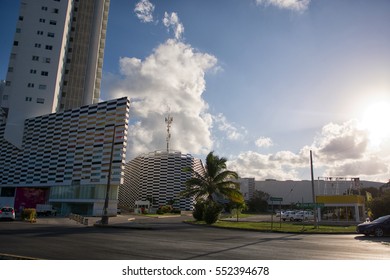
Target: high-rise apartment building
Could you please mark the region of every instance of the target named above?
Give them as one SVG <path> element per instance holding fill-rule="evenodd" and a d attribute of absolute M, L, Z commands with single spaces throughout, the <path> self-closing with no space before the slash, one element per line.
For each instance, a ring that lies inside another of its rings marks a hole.
<path fill-rule="evenodd" d="M 96 103 L 99 101 L 104 49 L 109 6 L 110 0 L 21 0 L 19 16 L 17 21 L 15 33 L 3 95 L 0 103 L 7 113 L 7 121 L 4 138 L 19 149 L 22 145 L 24 120 L 29 118 L 75 108 L 85 105 Z"/>

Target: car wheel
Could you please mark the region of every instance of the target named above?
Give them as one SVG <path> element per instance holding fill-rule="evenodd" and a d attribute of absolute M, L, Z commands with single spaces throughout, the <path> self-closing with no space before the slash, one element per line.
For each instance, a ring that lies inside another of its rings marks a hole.
<path fill-rule="evenodd" d="M 382 237 L 384 234 L 383 229 L 379 227 L 374 229 L 376 230 L 374 232 L 376 237 Z"/>

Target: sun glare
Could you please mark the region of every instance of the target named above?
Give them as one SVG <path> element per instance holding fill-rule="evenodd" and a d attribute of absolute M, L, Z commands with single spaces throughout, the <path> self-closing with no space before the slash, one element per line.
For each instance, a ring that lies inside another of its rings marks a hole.
<path fill-rule="evenodd" d="M 369 137 L 371 144 L 375 145 L 379 145 L 385 138 L 390 137 L 390 103 L 377 103 L 373 104 L 366 109 L 362 116 L 362 127 L 369 132 Z"/>

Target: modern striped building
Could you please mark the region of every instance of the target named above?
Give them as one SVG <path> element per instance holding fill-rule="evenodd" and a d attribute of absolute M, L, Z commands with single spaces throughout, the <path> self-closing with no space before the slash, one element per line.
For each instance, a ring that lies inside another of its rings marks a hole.
<path fill-rule="evenodd" d="M 179 193 L 185 188 L 184 184 L 188 179 L 192 177 L 191 173 L 183 171 L 184 168 L 191 167 L 201 173 L 203 169 L 203 165 L 200 159 L 194 158 L 191 154 L 186 154 L 176 151 L 157 151 L 145 154 L 137 157 L 126 164 L 125 171 L 124 182 L 119 189 L 119 205 L 124 208 L 132 210 L 135 206 L 135 201 L 150 201 L 152 208 L 157 209 L 158 207 L 166 205 L 173 201 L 175 207 L 181 210 L 192 210 L 193 199 L 179 197 Z"/>
<path fill-rule="evenodd" d="M 111 186 L 109 205 L 109 214 L 116 214 L 118 191 L 124 171 L 129 112 L 129 99 L 123 98 L 99 103 L 104 51 L 110 0 L 20 0 L 20 8 L 6 77 L 0 97 L 0 206 L 13 205 L 16 209 L 49 203 L 57 207 L 61 214 L 75 213 L 86 215 L 101 215 L 107 186 Z"/>
<path fill-rule="evenodd" d="M 21 150 L 17 149 L 3 138 L 5 124 L 0 125 L 0 205 L 13 205 L 17 210 L 21 207 L 33 207 L 37 204 L 50 203 L 57 207 L 60 213 L 67 214 L 71 212 L 86 215 L 101 215 L 103 207 L 109 173 L 111 169 L 111 189 L 109 209 L 112 214 L 116 213 L 119 186 L 122 182 L 124 172 L 129 114 L 129 101 L 127 97 L 85 106 L 75 109 L 27 119 L 24 128 L 24 136 Z"/>

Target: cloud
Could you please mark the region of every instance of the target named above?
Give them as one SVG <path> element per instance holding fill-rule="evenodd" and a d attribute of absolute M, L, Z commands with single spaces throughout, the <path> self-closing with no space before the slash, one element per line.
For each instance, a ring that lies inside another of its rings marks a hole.
<path fill-rule="evenodd" d="M 323 127 L 321 133 L 315 141 L 315 145 L 317 148 L 318 155 L 325 161 L 342 160 L 346 158 L 351 159 L 357 159 L 362 158 L 366 151 L 368 146 L 369 136 L 367 131 L 358 128 L 358 124 L 355 120 L 351 120 L 340 125 L 340 124 L 329 123 Z"/>
<path fill-rule="evenodd" d="M 390 171 L 390 153 L 384 153 L 383 151 L 390 151 L 390 141 L 385 143 L 380 151 L 376 149 L 371 149 L 368 143 L 369 135 L 368 131 L 360 129 L 359 123 L 355 120 L 351 120 L 340 124 L 332 123 L 324 125 L 318 135 L 313 139 L 313 143 L 302 148 L 298 152 L 286 151 L 277 151 L 271 154 L 264 154 L 252 151 L 243 152 L 236 156 L 231 158 L 228 163 L 229 168 L 238 172 L 241 177 L 254 177 L 258 180 L 272 179 L 283 180 L 298 180 L 310 178 L 310 162 L 309 160 L 310 150 L 313 150 L 315 171 L 317 177 L 326 176 L 359 177 L 363 180 L 367 180 L 387 182 Z M 266 138 L 260 138 L 257 144 L 267 143 Z"/>
<path fill-rule="evenodd" d="M 297 171 L 289 166 L 285 160 L 280 160 L 273 158 L 273 155 L 266 155 L 251 151 L 247 151 L 239 154 L 235 159 L 228 161 L 227 165 L 229 169 L 237 171 L 240 177 L 253 177 L 259 180 L 272 179 L 287 180 L 291 180 L 298 179 L 298 175 Z"/>
<path fill-rule="evenodd" d="M 282 9 L 288 9 L 297 11 L 301 12 L 306 10 L 310 4 L 310 0 L 256 0 L 256 4 L 258 5 L 262 5 L 267 6 L 272 5 Z"/>
<path fill-rule="evenodd" d="M 182 38 L 182 34 L 184 33 L 184 27 L 182 23 L 181 23 L 177 14 L 178 13 L 173 12 L 170 14 L 169 15 L 166 11 L 164 15 L 163 24 L 169 29 L 167 30 L 173 29 L 175 36 L 176 39 L 179 40 Z"/>
<path fill-rule="evenodd" d="M 153 12 L 155 8 L 155 6 L 148 0 L 142 0 L 136 4 L 134 11 L 139 19 L 143 22 L 145 22 L 150 23 L 148 22 L 153 22 Z"/>
<path fill-rule="evenodd" d="M 260 148 L 267 148 L 273 146 L 273 143 L 271 139 L 267 137 L 262 137 L 258 138 L 255 142 L 255 145 Z"/>
<path fill-rule="evenodd" d="M 208 104 L 203 100 L 202 95 L 206 88 L 205 75 L 217 65 L 217 59 L 212 55 L 205 53 L 198 52 L 189 45 L 173 39 L 169 39 L 164 43 L 157 46 L 151 54 L 144 59 L 126 57 L 120 58 L 120 76 L 111 75 L 107 77 L 108 91 L 111 99 L 121 96 L 128 96 L 131 100 L 131 112 L 128 139 L 128 160 L 141 153 L 164 149 L 166 145 L 166 129 L 165 118 L 169 110 L 173 120 L 171 131 L 171 149 L 198 154 L 208 154 L 213 144 L 211 132 L 213 118 L 208 112 Z"/>
<path fill-rule="evenodd" d="M 225 116 L 221 113 L 217 114 L 219 115 L 213 116 L 214 125 L 215 123 L 216 125 L 218 130 L 225 133 L 227 137 L 227 139 L 235 141 L 239 140 L 243 140 L 247 132 L 244 128 L 238 128 L 233 124 L 229 122 Z"/>

